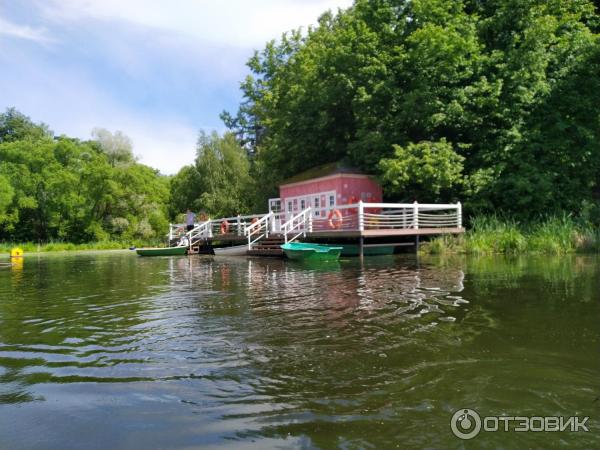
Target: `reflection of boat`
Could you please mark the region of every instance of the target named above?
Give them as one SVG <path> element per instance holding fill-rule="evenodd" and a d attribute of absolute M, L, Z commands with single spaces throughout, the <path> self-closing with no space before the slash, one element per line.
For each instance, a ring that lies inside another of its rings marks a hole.
<path fill-rule="evenodd" d="M 330 246 L 306 243 L 289 243 L 281 245 L 281 247 L 288 258 L 294 260 L 321 261 L 338 260 L 342 250 L 342 246 Z"/>
<path fill-rule="evenodd" d="M 185 255 L 187 251 L 187 247 L 182 246 L 180 247 L 153 248 L 148 248 L 136 249 L 137 254 L 141 256 L 166 256 L 181 255 Z"/>
<path fill-rule="evenodd" d="M 217 256 L 247 256 L 248 245 L 235 245 L 237 246 L 232 246 L 216 248 L 213 248 L 214 254 Z"/>
<path fill-rule="evenodd" d="M 340 272 L 342 267 L 339 260 L 316 260 L 306 259 L 304 260 L 292 260 L 288 261 L 288 267 L 299 269 L 303 271 L 322 272 L 320 273 L 333 272 Z"/>
<path fill-rule="evenodd" d="M 385 245 L 373 247 L 367 246 L 363 247 L 363 253 L 365 256 L 384 255 L 390 255 L 394 253 L 395 248 L 393 245 L 389 246 Z M 359 249 L 359 245 L 353 244 L 338 244 L 343 247 L 342 252 L 342 256 L 359 256 L 360 252 Z"/>

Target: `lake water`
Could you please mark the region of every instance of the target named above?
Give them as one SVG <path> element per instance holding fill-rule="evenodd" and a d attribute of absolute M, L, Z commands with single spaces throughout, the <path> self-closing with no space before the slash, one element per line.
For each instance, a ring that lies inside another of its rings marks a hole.
<path fill-rule="evenodd" d="M 350 259 L 318 266 L 304 266 L 281 260 L 201 257 L 139 258 L 129 251 L 27 256 L 22 267 L 0 267 L 0 449 L 66 449 L 319 448 L 509 448 L 600 448 L 600 261 L 597 257 L 438 259 L 421 259 L 408 255 Z M 451 434 L 451 416 L 461 408 L 471 408 L 482 416 L 589 416 L 587 432 L 482 432 L 467 442 Z"/>

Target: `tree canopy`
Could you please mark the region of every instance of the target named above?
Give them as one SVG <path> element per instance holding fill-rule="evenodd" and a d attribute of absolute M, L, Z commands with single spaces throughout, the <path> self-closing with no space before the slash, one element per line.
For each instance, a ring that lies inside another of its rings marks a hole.
<path fill-rule="evenodd" d="M 250 164 L 246 152 L 234 135 L 230 133 L 220 136 L 215 132 L 208 134 L 201 132 L 198 139 L 197 148 L 197 156 L 194 164 L 183 167 L 171 180 L 172 216 L 189 208 L 198 211 L 204 211 L 213 217 L 226 217 L 249 212 L 249 208 L 253 198 L 253 187 L 250 176 Z"/>
<path fill-rule="evenodd" d="M 30 119 L 12 108 L 0 115 L 0 239 L 18 241 L 68 240 L 74 242 L 115 239 L 121 240 L 150 239 L 163 235 L 168 225 L 167 206 L 169 195 L 168 179 L 153 169 L 133 161 L 130 150 L 124 153 L 123 147 L 106 147 L 106 142 L 114 139 L 113 135 L 105 131 L 103 139 L 84 142 L 64 136 L 54 137 L 45 126 L 33 123 Z M 117 135 L 119 142 L 129 140 Z M 128 164 L 115 164 L 127 160 Z"/>
<path fill-rule="evenodd" d="M 317 26 L 304 33 L 293 30 L 256 53 L 248 62 L 251 73 L 241 85 L 243 100 L 236 115 L 223 113 L 225 123 L 251 150 L 256 171 L 267 181 L 260 186 L 264 197 L 272 193 L 279 180 L 316 165 L 348 158 L 354 164 L 380 177 L 389 200 L 464 200 L 473 210 L 488 211 L 497 209 L 524 216 L 579 209 L 583 202 L 595 202 L 599 194 L 600 146 L 600 49 L 598 33 L 599 19 L 593 3 L 586 0 L 408 0 L 357 0 L 350 9 L 322 15 Z"/>

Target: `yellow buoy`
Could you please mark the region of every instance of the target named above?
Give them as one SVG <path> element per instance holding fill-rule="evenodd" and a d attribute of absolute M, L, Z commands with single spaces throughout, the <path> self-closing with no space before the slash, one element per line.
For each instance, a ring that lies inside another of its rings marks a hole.
<path fill-rule="evenodd" d="M 21 248 L 17 247 L 14 248 L 10 250 L 10 257 L 13 258 L 19 258 L 23 257 L 23 251 Z"/>

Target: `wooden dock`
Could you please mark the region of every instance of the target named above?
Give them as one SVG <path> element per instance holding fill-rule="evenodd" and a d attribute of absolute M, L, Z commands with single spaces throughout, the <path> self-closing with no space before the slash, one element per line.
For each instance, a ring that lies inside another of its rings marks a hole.
<path fill-rule="evenodd" d="M 212 249 L 222 246 L 246 245 L 248 256 L 283 256 L 280 245 L 287 242 L 300 241 L 337 244 L 344 243 L 358 245 L 360 257 L 367 248 L 414 245 L 418 247 L 419 237 L 463 233 L 461 204 L 435 204 L 367 203 L 359 203 L 315 210 L 309 207 L 297 214 L 270 211 L 270 213 L 213 219 L 196 224 L 191 231 L 185 233 L 185 227 L 180 224 L 171 224 L 168 236 L 169 243 L 173 245 L 185 238 L 191 254 L 202 253 L 212 253 Z"/>

